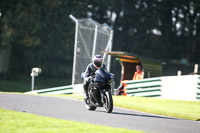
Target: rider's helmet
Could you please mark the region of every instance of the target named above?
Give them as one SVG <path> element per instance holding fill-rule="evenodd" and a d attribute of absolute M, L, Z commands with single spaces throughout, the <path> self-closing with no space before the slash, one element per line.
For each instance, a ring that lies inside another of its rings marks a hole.
<path fill-rule="evenodd" d="M 93 61 L 92 62 L 95 68 L 101 68 L 102 66 L 102 62 L 103 60 L 101 55 L 96 55 L 93 57 Z"/>

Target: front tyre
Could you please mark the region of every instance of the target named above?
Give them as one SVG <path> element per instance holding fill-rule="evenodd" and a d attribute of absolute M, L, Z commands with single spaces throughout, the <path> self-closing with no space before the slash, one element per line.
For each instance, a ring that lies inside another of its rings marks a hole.
<path fill-rule="evenodd" d="M 106 91 L 105 93 L 104 91 L 104 97 L 103 102 L 104 100 L 103 106 L 105 110 L 107 113 L 111 113 L 113 109 L 113 101 L 112 96 L 110 91 Z"/>
<path fill-rule="evenodd" d="M 91 104 L 89 99 L 84 99 L 85 103 L 85 107 L 89 110 L 93 111 L 98 107 L 91 105 Z"/>

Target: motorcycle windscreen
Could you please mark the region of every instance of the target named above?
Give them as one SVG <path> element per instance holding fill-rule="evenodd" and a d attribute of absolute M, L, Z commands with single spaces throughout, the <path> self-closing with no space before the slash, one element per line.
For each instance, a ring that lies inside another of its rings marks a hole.
<path fill-rule="evenodd" d="M 94 81 L 95 79 L 95 82 L 105 83 L 107 80 L 107 72 L 104 70 L 106 69 L 100 68 L 96 71 L 96 75 Z"/>

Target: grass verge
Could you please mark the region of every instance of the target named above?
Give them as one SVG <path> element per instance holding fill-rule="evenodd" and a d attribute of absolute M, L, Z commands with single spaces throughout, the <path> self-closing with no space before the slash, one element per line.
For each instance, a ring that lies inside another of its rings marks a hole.
<path fill-rule="evenodd" d="M 52 118 L 40 116 L 32 114 L 24 113 L 20 112 L 10 111 L 2 109 L 0 109 L 0 132 L 10 132 L 15 133 L 13 132 L 28 133 L 39 133 L 44 132 L 42 133 L 49 132 L 47 133 L 60 132 L 71 132 L 75 133 L 84 132 L 92 132 L 90 133 L 97 132 L 114 132 L 119 133 L 123 132 L 130 133 L 128 132 L 143 133 L 140 131 L 131 130 L 119 128 L 114 128 L 110 127 L 102 126 L 91 124 L 81 122 L 77 122 Z"/>
<path fill-rule="evenodd" d="M 162 115 L 167 116 L 184 119 L 200 121 L 200 101 L 185 101 L 177 100 L 161 99 L 155 98 L 137 97 L 129 97 L 117 96 L 113 96 L 115 106 L 121 107 L 134 110 L 145 112 Z"/>

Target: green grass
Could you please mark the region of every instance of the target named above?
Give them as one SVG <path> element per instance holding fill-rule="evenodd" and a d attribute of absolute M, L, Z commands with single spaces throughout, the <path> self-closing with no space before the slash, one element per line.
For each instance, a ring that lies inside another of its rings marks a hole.
<path fill-rule="evenodd" d="M 111 133 L 109 132 L 122 133 L 127 133 L 131 132 L 140 133 L 140 131 L 131 130 L 125 129 L 115 128 L 97 125 L 80 122 L 69 121 L 67 120 L 63 120 L 52 118 L 40 116 L 32 114 L 25 113 L 19 112 L 11 111 L 0 109 L 0 132 L 5 133 L 3 132 L 22 133 L 42 133 L 52 133 L 57 132 L 55 133 L 67 132 L 80 133 L 78 132 L 93 133 L 97 133 L 106 132 Z"/>
<path fill-rule="evenodd" d="M 22 92 L 31 91 L 31 77 L 26 75 L 19 75 L 16 77 L 14 77 L 10 79 L 4 80 L 6 79 L 0 79 L 0 91 L 9 92 Z M 39 76 L 35 78 L 35 89 L 37 90 L 47 88 L 60 86 L 64 86 L 69 84 L 72 82 L 65 78 L 51 77 L 45 77 Z"/>
<path fill-rule="evenodd" d="M 137 97 L 131 97 L 117 96 L 113 96 L 115 106 L 121 107 L 134 110 L 145 112 L 162 115 L 179 118 L 184 119 L 200 121 L 200 101 L 185 101 L 177 100 L 161 99 L 155 98 Z"/>

